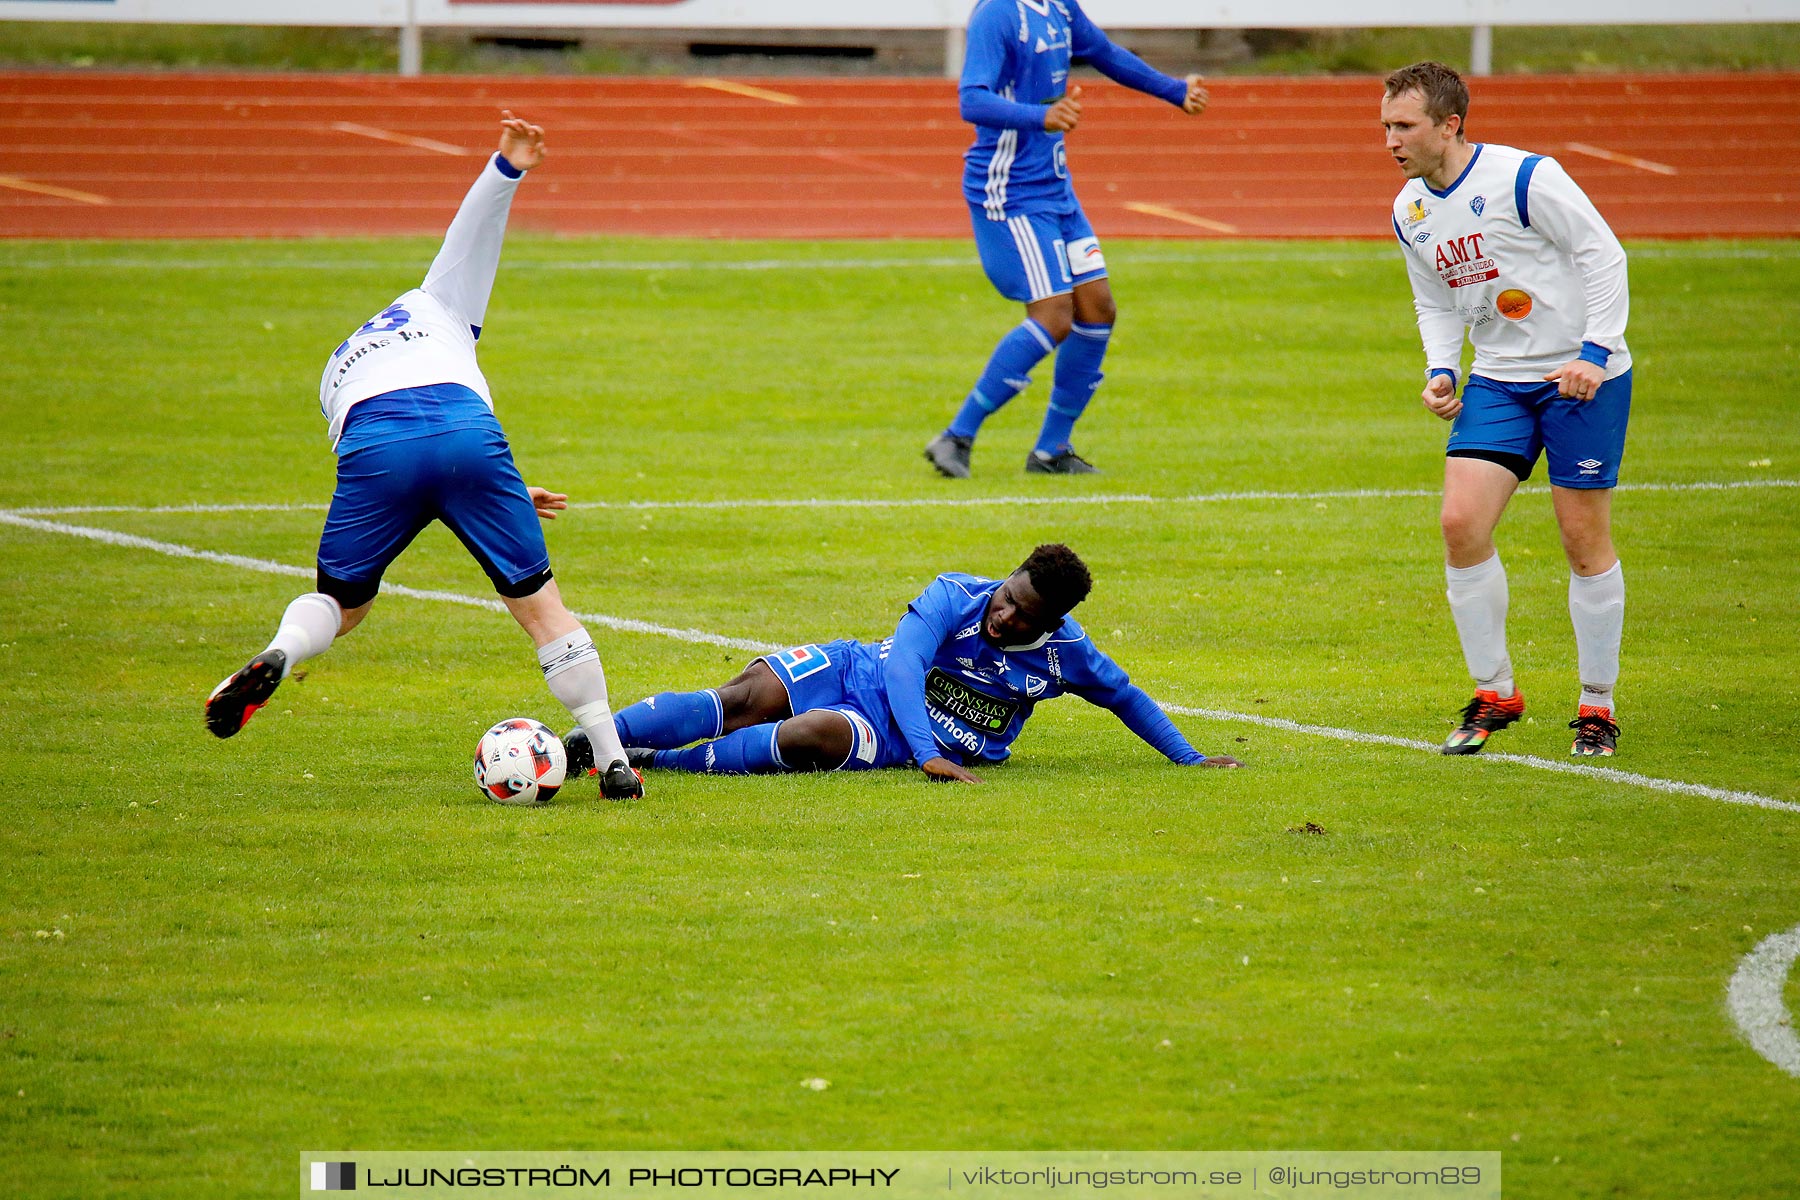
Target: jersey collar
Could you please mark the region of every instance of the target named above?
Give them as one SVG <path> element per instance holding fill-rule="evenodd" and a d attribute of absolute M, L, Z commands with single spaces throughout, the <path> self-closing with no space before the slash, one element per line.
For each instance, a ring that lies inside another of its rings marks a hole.
<path fill-rule="evenodd" d="M 1440 191 L 1433 188 L 1421 177 L 1420 182 L 1423 187 L 1435 197 L 1441 199 L 1446 198 L 1452 194 L 1474 168 L 1484 148 L 1484 144 L 1477 144 L 1469 161 L 1457 178 L 1447 189 Z"/>
<path fill-rule="evenodd" d="M 1046 644 L 1057 631 L 1051 630 L 1035 641 L 1025 644 L 1001 646 L 997 648 L 1006 653 L 1022 653 L 1037 650 Z"/>

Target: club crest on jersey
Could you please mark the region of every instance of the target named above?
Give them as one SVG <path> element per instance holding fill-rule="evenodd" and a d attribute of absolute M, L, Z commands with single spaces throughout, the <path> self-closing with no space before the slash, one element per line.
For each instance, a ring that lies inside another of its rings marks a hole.
<path fill-rule="evenodd" d="M 1416 225 L 1426 220 L 1429 214 L 1425 208 L 1422 200 L 1413 200 L 1408 208 L 1402 223 L 1408 226 Z"/>
<path fill-rule="evenodd" d="M 1469 205 L 1472 212 L 1478 217 L 1484 214 L 1485 202 L 1485 197 L 1478 195 L 1470 200 Z"/>
<path fill-rule="evenodd" d="M 1048 681 L 1027 674 L 1026 679 L 1026 691 L 1028 696 L 1034 699 L 1043 695 L 1048 685 Z"/>

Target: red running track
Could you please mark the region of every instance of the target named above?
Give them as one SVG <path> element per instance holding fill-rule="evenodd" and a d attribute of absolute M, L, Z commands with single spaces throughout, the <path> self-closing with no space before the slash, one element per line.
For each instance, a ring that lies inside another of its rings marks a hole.
<path fill-rule="evenodd" d="M 957 117 L 954 86 L 943 80 L 760 80 L 723 85 L 701 80 L 55 73 L 0 73 L 0 236 L 51 238 L 438 234 L 493 139 L 502 105 L 547 125 L 553 157 L 515 204 L 515 226 L 563 233 L 759 237 L 966 237 L 959 157 L 971 134 Z M 1402 179 L 1383 149 L 1377 119 L 1380 82 L 1368 78 L 1230 79 L 1214 83 L 1212 109 L 1198 120 L 1112 84 L 1088 83 L 1084 124 L 1070 139 L 1070 161 L 1089 215 L 1105 236 L 1391 237 L 1387 209 Z M 1476 82 L 1471 136 L 1557 155 L 1624 237 L 1792 236 L 1800 233 L 1800 74 L 1501 77 Z"/>

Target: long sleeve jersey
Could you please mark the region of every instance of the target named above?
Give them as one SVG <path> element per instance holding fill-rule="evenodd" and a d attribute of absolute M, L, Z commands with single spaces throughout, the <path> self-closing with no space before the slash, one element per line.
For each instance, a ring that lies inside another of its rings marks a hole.
<path fill-rule="evenodd" d="M 460 385 L 476 392 L 492 411 L 491 392 L 476 360 L 476 347 L 497 272 L 511 202 L 523 174 L 495 153 L 470 188 L 421 287 L 408 291 L 358 329 L 333 352 L 321 378 L 320 403 L 332 445 L 336 448 L 351 408 L 361 401 L 392 392 L 445 384 Z"/>
<path fill-rule="evenodd" d="M 1579 356 L 1603 366 L 1609 379 L 1630 370 L 1631 360 L 1625 339 L 1629 302 L 1625 251 L 1590 200 L 1555 160 L 1503 145 L 1479 144 L 1462 176 L 1442 193 L 1419 179 L 1409 180 L 1394 202 L 1392 224 L 1407 263 L 1428 370 L 1459 371 L 1465 329 L 1476 352 L 1472 372 L 1497 381 L 1534 382 Z"/>
<path fill-rule="evenodd" d="M 1192 765 L 1204 760 L 1144 690 L 1131 683 L 1127 673 L 1099 649 L 1071 616 L 1032 646 L 997 648 L 982 634 L 983 616 L 994 592 L 1003 582 L 951 572 L 941 576 L 910 604 L 894 635 L 878 648 L 889 710 L 918 764 L 948 752 L 967 761 L 1000 762 L 1010 756 L 1010 746 L 1038 704 L 1070 692 L 1112 712 L 1133 732 L 1177 764 Z"/>
<path fill-rule="evenodd" d="M 1115 81 L 1180 106 L 1186 99 L 1187 83 L 1159 72 L 1113 42 L 1089 20 L 1075 0 L 980 0 L 971 16 L 959 93 L 961 118 L 977 127 L 977 139 L 965 155 L 964 192 L 970 204 L 983 206 L 988 219 L 999 221 L 1027 212 L 1071 212 L 1075 207 L 1063 135 L 1044 130 L 1045 108 L 1066 94 L 1072 60 L 1084 60 Z"/>

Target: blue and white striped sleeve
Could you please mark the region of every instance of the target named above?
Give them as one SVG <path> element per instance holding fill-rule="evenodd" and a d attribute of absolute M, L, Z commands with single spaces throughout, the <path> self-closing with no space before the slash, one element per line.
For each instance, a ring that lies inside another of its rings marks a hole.
<path fill-rule="evenodd" d="M 970 21 L 964 66 L 959 85 L 959 104 L 961 119 L 971 124 L 993 128 L 1040 132 L 1044 128 L 1045 112 L 1041 106 L 1007 99 L 1002 93 L 1012 81 L 1012 70 L 1009 60 L 1017 29 L 1010 19 L 1008 6 L 989 2 L 977 8 Z"/>

